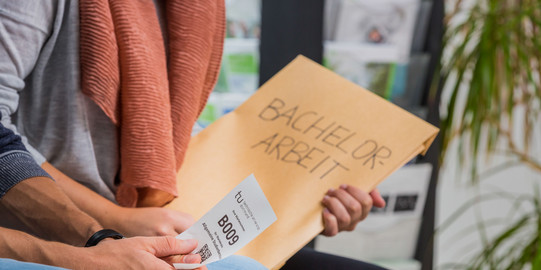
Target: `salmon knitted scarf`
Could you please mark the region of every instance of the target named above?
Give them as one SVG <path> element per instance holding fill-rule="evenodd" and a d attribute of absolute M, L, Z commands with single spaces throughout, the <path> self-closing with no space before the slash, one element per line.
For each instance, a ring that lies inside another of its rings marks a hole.
<path fill-rule="evenodd" d="M 164 43 L 155 6 L 152 0 L 80 0 L 80 50 L 82 91 L 92 99 L 119 128 L 120 136 L 120 182 L 116 195 L 117 202 L 124 206 L 137 206 L 140 188 L 149 188 L 164 192 L 172 197 L 177 195 L 176 174 L 182 163 L 194 123 L 202 110 L 216 81 L 220 66 L 225 30 L 224 0 L 167 0 L 165 4 L 168 44 Z M 165 46 L 168 46 L 168 59 Z"/>

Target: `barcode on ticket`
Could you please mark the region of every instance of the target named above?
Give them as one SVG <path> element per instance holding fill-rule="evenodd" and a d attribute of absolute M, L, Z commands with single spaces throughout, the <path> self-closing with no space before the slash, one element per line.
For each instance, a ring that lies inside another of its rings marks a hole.
<path fill-rule="evenodd" d="M 201 257 L 201 263 L 202 263 L 210 257 L 212 256 L 212 254 L 207 244 L 206 244 L 195 254 L 199 254 Z"/>

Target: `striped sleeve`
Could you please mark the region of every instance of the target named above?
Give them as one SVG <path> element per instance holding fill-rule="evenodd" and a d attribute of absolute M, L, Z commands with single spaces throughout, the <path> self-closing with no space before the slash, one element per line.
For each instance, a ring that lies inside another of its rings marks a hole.
<path fill-rule="evenodd" d="M 36 162 L 24 146 L 19 136 L 15 134 L 10 130 L 6 128 L 0 123 L 0 199 L 4 196 L 7 191 L 20 182 L 26 179 L 34 177 L 47 177 L 51 178 Z"/>

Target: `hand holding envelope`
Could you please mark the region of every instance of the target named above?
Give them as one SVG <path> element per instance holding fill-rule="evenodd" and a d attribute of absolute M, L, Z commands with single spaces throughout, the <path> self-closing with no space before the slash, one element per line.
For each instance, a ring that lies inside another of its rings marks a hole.
<path fill-rule="evenodd" d="M 322 214 L 324 223 L 324 229 L 322 234 L 326 236 L 334 236 L 341 231 L 353 231 L 358 223 L 367 217 L 373 205 L 374 206 L 380 208 L 385 207 L 385 201 L 381 196 L 377 189 L 369 193 L 363 191 L 353 186 L 344 184 L 336 189 L 332 188 L 328 190 L 322 201 L 322 202 L 325 207 Z"/>

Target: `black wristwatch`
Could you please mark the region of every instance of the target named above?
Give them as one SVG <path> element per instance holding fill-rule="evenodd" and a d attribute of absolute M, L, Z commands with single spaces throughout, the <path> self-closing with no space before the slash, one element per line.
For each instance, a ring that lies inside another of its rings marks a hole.
<path fill-rule="evenodd" d="M 124 237 L 123 235 L 116 231 L 111 229 L 103 229 L 99 231 L 98 231 L 91 236 L 88 240 L 85 245 L 85 247 L 90 247 L 95 246 L 101 241 L 106 238 L 121 239 L 125 238 Z"/>

